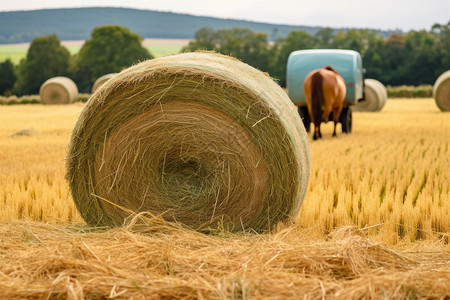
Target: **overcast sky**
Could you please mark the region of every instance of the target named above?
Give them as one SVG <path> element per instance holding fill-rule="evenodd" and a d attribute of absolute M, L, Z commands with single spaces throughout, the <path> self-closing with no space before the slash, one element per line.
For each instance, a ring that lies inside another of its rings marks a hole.
<path fill-rule="evenodd" d="M 406 32 L 410 30 L 430 30 L 434 23 L 447 24 L 450 20 L 450 0 L 175 0 L 33 0 L 0 0 L 0 11 L 28 10 L 50 8 L 61 8 L 105 6 L 123 7 L 193 14 L 197 15 L 219 17 L 280 24 L 318 26 L 324 26 L 338 28 L 342 27 L 363 28 L 390 30 L 400 29 Z"/>

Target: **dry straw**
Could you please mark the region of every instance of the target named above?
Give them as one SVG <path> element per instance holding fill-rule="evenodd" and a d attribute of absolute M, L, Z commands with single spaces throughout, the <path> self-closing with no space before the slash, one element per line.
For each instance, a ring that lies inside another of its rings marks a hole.
<path fill-rule="evenodd" d="M 94 93 L 99 87 L 105 83 L 110 79 L 116 75 L 118 73 L 108 73 L 110 74 L 106 74 L 98 78 L 97 79 L 94 83 L 92 89 L 92 93 Z"/>
<path fill-rule="evenodd" d="M 81 114 L 72 134 L 67 165 L 67 176 L 77 208 L 88 224 L 95 226 L 107 226 L 122 225 L 130 215 L 144 211 L 163 216 L 166 220 L 180 222 L 195 230 L 209 230 L 219 227 L 232 231 L 251 230 L 262 232 L 269 230 L 280 222 L 290 223 L 294 221 L 304 198 L 309 178 L 310 158 L 307 136 L 295 107 L 286 94 L 269 76 L 233 58 L 214 53 L 197 52 L 174 55 L 146 61 L 125 70 L 103 85 L 90 99 Z"/>
<path fill-rule="evenodd" d="M 433 89 L 433 96 L 437 105 L 441 111 L 450 111 L 450 70 L 449 70 L 440 75 L 434 84 Z"/>
<path fill-rule="evenodd" d="M 354 111 L 373 112 L 380 111 L 384 106 L 386 102 L 387 98 L 387 91 L 385 87 L 382 83 L 377 80 L 373 79 L 365 79 L 364 82 L 365 86 L 364 90 L 365 94 L 365 101 L 361 101 L 356 104 L 353 108 Z"/>
<path fill-rule="evenodd" d="M 41 102 L 44 104 L 68 104 L 74 102 L 78 96 L 78 89 L 75 83 L 71 79 L 66 77 L 58 76 L 49 79 L 42 84 L 40 88 L 40 92 Z"/>
<path fill-rule="evenodd" d="M 78 227 L 59 226 L 29 222 L 14 222 L 0 226 L 0 238 L 3 247 L 0 253 L 0 299 L 253 299 L 448 299 L 450 295 L 449 247 L 436 243 L 418 243 L 411 249 L 391 248 L 375 243 L 367 238 L 364 231 L 350 226 L 333 230 L 325 240 L 312 240 L 308 232 L 293 226 L 274 234 L 262 235 L 240 235 L 210 236 L 166 224 L 157 219 L 148 219 L 139 227 L 118 228 L 104 232 L 90 232 Z"/>

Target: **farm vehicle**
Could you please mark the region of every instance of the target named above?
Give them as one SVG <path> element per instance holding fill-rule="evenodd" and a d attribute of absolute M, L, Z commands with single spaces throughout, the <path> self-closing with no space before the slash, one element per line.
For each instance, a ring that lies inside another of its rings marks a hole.
<path fill-rule="evenodd" d="M 306 77 L 311 71 L 325 67 L 326 65 L 330 65 L 338 71 L 345 81 L 347 90 L 342 111 L 339 120 L 342 126 L 342 131 L 346 133 L 351 133 L 352 129 L 352 111 L 351 107 L 359 102 L 364 100 L 364 70 L 362 64 L 362 58 L 358 52 L 351 50 L 319 49 L 312 50 L 299 50 L 292 52 L 289 56 L 287 63 L 287 71 L 286 78 L 288 94 L 293 103 L 298 107 L 298 111 L 306 129 L 309 133 L 311 120 L 307 109 L 303 86 L 303 83 Z"/>

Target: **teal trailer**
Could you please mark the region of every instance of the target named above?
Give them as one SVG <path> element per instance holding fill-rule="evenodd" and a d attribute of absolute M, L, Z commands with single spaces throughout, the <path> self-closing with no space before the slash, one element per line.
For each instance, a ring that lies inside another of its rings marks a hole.
<path fill-rule="evenodd" d="M 288 94 L 292 102 L 297 106 L 306 128 L 309 132 L 310 124 L 310 119 L 306 107 L 306 103 L 303 86 L 303 82 L 306 77 L 311 71 L 322 68 L 329 64 L 336 69 L 346 82 L 347 92 L 344 101 L 344 108 L 341 114 L 340 122 L 342 123 L 342 130 L 350 134 L 352 123 L 352 114 L 349 106 L 356 104 L 359 101 L 364 99 L 364 71 L 360 54 L 352 50 L 328 49 L 313 49 L 309 50 L 300 50 L 292 52 L 289 56 L 287 63 L 287 68 L 286 79 Z"/>

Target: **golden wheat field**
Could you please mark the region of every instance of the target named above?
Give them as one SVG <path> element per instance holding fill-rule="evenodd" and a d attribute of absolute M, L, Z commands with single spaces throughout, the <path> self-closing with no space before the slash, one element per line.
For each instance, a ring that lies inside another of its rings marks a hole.
<path fill-rule="evenodd" d="M 338 138 L 331 138 L 332 123 L 323 126 L 323 140 L 310 141 L 312 165 L 309 187 L 296 223 L 291 226 L 280 226 L 270 234 L 258 235 L 247 233 L 233 234 L 222 232 L 212 235 L 197 233 L 149 216 L 136 216 L 141 222 L 132 222 L 126 227 L 108 230 L 88 228 L 77 213 L 64 177 L 65 158 L 69 136 L 83 105 L 52 106 L 32 105 L 0 106 L 0 299 L 278 299 L 385 299 L 450 298 L 450 248 L 448 244 L 450 229 L 450 114 L 438 111 L 434 99 L 390 99 L 380 113 L 353 113 L 353 134 L 338 134 Z"/>

